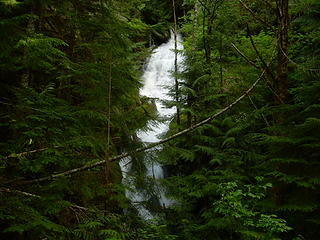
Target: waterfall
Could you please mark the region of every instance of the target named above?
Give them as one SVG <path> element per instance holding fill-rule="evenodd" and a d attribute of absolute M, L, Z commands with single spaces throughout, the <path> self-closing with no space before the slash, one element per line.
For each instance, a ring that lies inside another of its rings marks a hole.
<path fill-rule="evenodd" d="M 159 137 L 167 132 L 169 128 L 169 124 L 176 111 L 176 107 L 168 108 L 162 102 L 162 100 L 173 100 L 173 98 L 169 96 L 169 88 L 173 88 L 175 83 L 171 73 L 174 71 L 174 61 L 175 57 L 174 48 L 174 37 L 171 31 L 171 36 L 168 42 L 161 45 L 154 50 L 147 62 L 142 79 L 144 82 L 144 86 L 140 91 L 140 95 L 155 99 L 159 119 L 164 120 L 156 124 L 151 121 L 147 123 L 148 129 L 147 131 L 138 131 L 137 136 L 146 144 L 159 141 Z M 129 188 L 126 191 L 126 197 L 128 198 L 138 211 L 141 217 L 146 220 L 154 218 L 153 214 L 144 207 L 142 203 L 148 200 L 146 193 L 134 186 L 134 177 L 128 174 L 132 166 L 131 162 L 131 158 L 127 158 L 120 161 L 120 166 L 123 173 L 123 184 Z M 155 180 L 155 192 L 157 192 L 158 198 L 160 205 L 166 207 L 173 203 L 173 201 L 165 196 L 165 189 L 160 185 L 159 180 L 164 177 L 163 167 L 156 161 L 148 161 L 146 158 L 144 163 L 147 169 L 146 176 L 151 177 Z M 180 50 L 184 49 L 181 43 L 181 36 L 177 35 L 177 42 L 178 40 L 177 49 Z M 178 53 L 178 69 L 182 67 L 183 57 Z M 162 147 L 157 147 L 159 151 Z"/>

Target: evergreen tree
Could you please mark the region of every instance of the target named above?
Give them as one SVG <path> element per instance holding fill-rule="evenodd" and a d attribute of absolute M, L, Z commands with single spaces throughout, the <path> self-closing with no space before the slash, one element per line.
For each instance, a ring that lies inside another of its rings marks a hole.
<path fill-rule="evenodd" d="M 0 208 L 1 238 L 12 239 L 62 239 L 66 238 L 95 239 L 115 238 L 140 239 L 151 230 L 135 217 L 124 222 L 121 214 L 124 208 L 129 208 L 129 203 L 124 197 L 124 190 L 121 186 L 121 173 L 117 162 L 73 176 L 36 184 L 29 184 L 28 180 L 47 176 L 107 158 L 126 149 L 133 141 L 131 137 L 137 129 L 143 127 L 149 117 L 145 112 L 149 105 L 148 101 L 139 97 L 140 71 L 145 57 L 149 26 L 141 20 L 145 1 L 31 1 L 0 1 L 0 8 L 1 56 L 0 54 L 1 98 L 1 165 L 1 199 Z M 131 221 L 137 226 L 130 236 L 133 225 L 124 226 Z M 140 11 L 135 8 L 136 4 L 142 5 Z M 146 229 L 146 233 L 136 228 Z"/>
<path fill-rule="evenodd" d="M 316 53 L 319 49 L 317 37 L 308 45 L 313 51 L 301 53 L 300 48 L 306 49 L 306 45 L 297 40 L 299 33 L 307 41 L 312 40 L 304 35 L 305 20 L 315 19 L 318 5 L 313 1 L 306 3 L 298 1 L 294 8 L 289 9 L 292 16 L 290 26 L 288 19 L 283 19 L 286 7 L 285 1 L 266 2 L 260 1 L 229 1 L 186 1 L 186 4 L 192 4 L 195 8 L 186 16 L 182 30 L 185 36 L 186 70 L 183 75 L 182 98 L 184 126 L 191 126 L 231 102 L 265 69 L 264 82 L 243 102 L 226 115 L 198 129 L 188 136 L 179 138 L 167 146 L 163 155 L 164 160 L 170 167 L 172 177 L 165 182 L 171 190 L 171 195 L 177 199 L 177 206 L 173 208 L 167 219 L 171 222 L 181 239 L 272 239 L 277 237 L 282 239 L 316 239 L 317 232 L 316 219 L 318 193 L 317 172 L 317 145 L 316 115 L 317 94 L 308 91 L 317 91 L 315 80 L 318 75 L 317 67 L 313 64 L 319 60 Z M 317 25 L 307 27 L 312 36 L 318 32 Z M 174 124 L 170 130 L 175 131 Z M 214 11 L 215 17 L 210 16 Z"/>

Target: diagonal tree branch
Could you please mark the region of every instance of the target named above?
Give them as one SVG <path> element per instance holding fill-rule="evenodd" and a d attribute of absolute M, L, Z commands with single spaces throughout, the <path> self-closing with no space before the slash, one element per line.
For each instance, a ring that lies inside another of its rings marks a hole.
<path fill-rule="evenodd" d="M 265 20 L 263 19 L 258 15 L 251 9 L 241 0 L 239 0 L 239 1 L 244 8 L 251 13 L 252 16 L 263 24 L 270 28 L 273 32 L 274 31 L 274 27 Z"/>
<path fill-rule="evenodd" d="M 205 2 L 204 4 L 201 0 L 197 0 L 205 10 L 209 11 L 209 10 L 205 4 Z"/>
<path fill-rule="evenodd" d="M 4 192 L 6 193 L 22 195 L 22 196 L 34 198 L 41 199 L 42 197 L 38 195 L 22 191 L 13 189 L 5 188 L 0 188 L 0 192 Z M 70 207 L 71 208 L 76 208 L 84 211 L 88 211 L 89 209 L 75 204 L 71 204 Z"/>
<path fill-rule="evenodd" d="M 38 198 L 42 198 L 38 195 L 37 195 L 30 193 L 18 190 L 15 190 L 7 188 L 0 188 L 0 192 L 4 192 L 9 193 L 22 195 L 27 197 Z"/>
<path fill-rule="evenodd" d="M 19 153 L 13 153 L 7 156 L 1 158 L 4 159 L 13 158 L 17 158 L 25 156 L 31 154 L 45 151 L 46 150 L 51 149 L 48 147 L 44 148 L 43 148 L 32 150 Z M 61 148 L 61 146 L 55 146 L 52 148 Z"/>
<path fill-rule="evenodd" d="M 76 168 L 49 176 L 36 179 L 23 181 L 16 183 L 16 185 L 21 185 L 39 183 L 53 180 L 59 178 L 72 175 L 86 170 L 92 169 L 99 166 L 103 165 L 109 161 L 110 162 L 116 161 L 141 152 L 151 149 L 155 147 L 163 144 L 187 133 L 188 133 L 220 116 L 232 108 L 247 96 L 256 86 L 259 82 L 264 76 L 266 72 L 266 69 L 264 69 L 258 78 L 242 95 L 229 105 L 221 110 L 215 114 L 200 122 L 175 134 L 174 134 L 155 143 L 150 144 L 144 147 L 138 148 L 133 151 L 115 156 L 95 163 Z"/>
<path fill-rule="evenodd" d="M 237 48 L 235 44 L 231 43 L 232 47 L 245 59 L 248 63 L 256 68 L 256 69 L 261 70 L 261 67 L 256 64 L 256 63 L 252 61 L 246 56 Z"/>
<path fill-rule="evenodd" d="M 247 33 L 250 39 L 251 44 L 258 57 L 262 63 L 263 65 L 267 70 L 267 75 L 268 73 L 271 77 L 273 81 L 275 81 L 275 77 L 265 61 L 262 56 L 260 52 L 259 52 L 253 39 L 249 28 L 249 26 L 247 23 Z"/>
<path fill-rule="evenodd" d="M 242 57 L 251 65 L 257 69 L 259 70 L 263 70 L 263 67 L 259 66 L 248 58 L 245 54 L 243 54 L 232 42 L 232 46 L 241 56 Z M 279 96 L 275 91 L 273 88 L 272 84 L 268 79 L 264 77 L 266 81 L 267 85 L 272 93 L 274 94 L 277 99 L 281 102 L 281 100 Z M 270 64 L 266 64 L 264 60 L 265 65 L 265 69 L 268 74 L 272 74 L 270 68 L 269 69 Z"/>

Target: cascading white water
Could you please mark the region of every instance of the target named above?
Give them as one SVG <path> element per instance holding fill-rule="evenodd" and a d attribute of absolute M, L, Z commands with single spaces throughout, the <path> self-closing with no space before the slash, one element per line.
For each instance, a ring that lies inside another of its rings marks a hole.
<path fill-rule="evenodd" d="M 155 103 L 157 108 L 159 119 L 166 119 L 166 120 L 155 125 L 151 122 L 148 123 L 148 129 L 150 130 L 137 132 L 137 136 L 145 143 L 150 143 L 160 141 L 159 136 L 162 135 L 168 131 L 170 120 L 176 111 L 176 107 L 168 108 L 162 103 L 162 100 L 173 100 L 169 95 L 169 88 L 173 88 L 175 83 L 172 73 L 174 69 L 174 62 L 175 58 L 174 47 L 174 36 L 171 31 L 171 36 L 168 42 L 161 45 L 155 49 L 148 61 L 142 78 L 144 82 L 144 87 L 140 90 L 140 94 L 147 97 L 155 99 Z M 128 188 L 126 191 L 126 196 L 136 208 L 143 219 L 151 219 L 155 217 L 140 203 L 147 201 L 146 194 L 139 190 L 133 185 L 134 179 L 133 177 L 126 174 L 130 171 L 131 165 L 131 158 L 127 158 L 120 161 L 120 166 L 123 173 L 123 182 Z M 165 207 L 171 205 L 173 201 L 165 196 L 165 190 L 159 183 L 159 179 L 163 178 L 164 174 L 162 166 L 157 161 L 144 161 L 147 168 L 146 176 L 156 179 L 154 188 L 156 188 L 158 193 L 158 199 L 161 205 Z M 179 34 L 177 37 L 177 49 L 182 51 L 181 37 Z M 183 65 L 182 64 L 183 57 L 178 53 L 178 67 Z"/>

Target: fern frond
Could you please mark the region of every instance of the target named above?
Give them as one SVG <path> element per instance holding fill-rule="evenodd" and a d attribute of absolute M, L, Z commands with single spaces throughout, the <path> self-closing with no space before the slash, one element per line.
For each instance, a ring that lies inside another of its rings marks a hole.
<path fill-rule="evenodd" d="M 216 153 L 216 149 L 206 146 L 196 145 L 194 147 L 196 151 L 197 151 L 207 154 L 209 156 L 214 156 Z"/>

